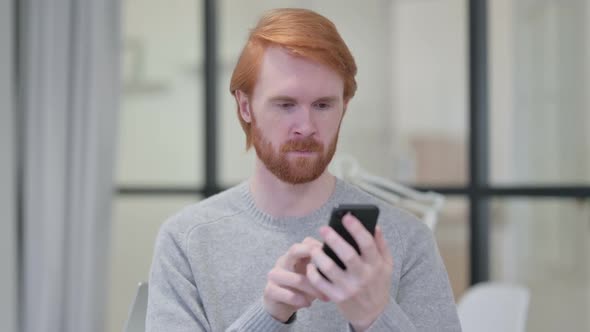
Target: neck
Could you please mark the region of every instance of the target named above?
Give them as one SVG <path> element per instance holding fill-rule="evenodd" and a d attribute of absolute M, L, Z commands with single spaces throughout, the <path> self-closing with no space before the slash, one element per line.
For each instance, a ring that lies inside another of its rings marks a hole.
<path fill-rule="evenodd" d="M 304 216 L 318 209 L 328 201 L 335 188 L 336 182 L 336 178 L 326 170 L 316 179 L 310 182 L 301 184 L 292 184 L 284 182 L 273 175 L 257 157 L 255 172 L 250 181 L 250 189 L 256 205 L 259 209 L 266 213 L 276 217 L 299 217 Z"/>

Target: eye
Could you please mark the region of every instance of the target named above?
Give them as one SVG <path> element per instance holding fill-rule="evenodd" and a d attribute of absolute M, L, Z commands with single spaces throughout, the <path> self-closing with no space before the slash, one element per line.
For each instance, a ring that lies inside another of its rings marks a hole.
<path fill-rule="evenodd" d="M 291 102 L 281 102 L 276 104 L 280 109 L 288 110 L 294 107 L 295 104 Z"/>
<path fill-rule="evenodd" d="M 329 103 L 323 102 L 319 102 L 315 104 L 316 109 L 322 110 L 326 110 L 330 109 L 331 105 Z"/>

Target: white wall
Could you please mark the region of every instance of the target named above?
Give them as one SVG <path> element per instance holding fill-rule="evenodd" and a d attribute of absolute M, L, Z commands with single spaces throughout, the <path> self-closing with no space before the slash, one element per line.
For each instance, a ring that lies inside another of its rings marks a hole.
<path fill-rule="evenodd" d="M 0 323 L 4 332 L 16 332 L 16 265 L 15 224 L 15 187 L 14 128 L 12 63 L 13 39 L 13 0 L 0 0 L 0 7 L 0 64 L 0 184 L 0 242 L 0 299 Z"/>

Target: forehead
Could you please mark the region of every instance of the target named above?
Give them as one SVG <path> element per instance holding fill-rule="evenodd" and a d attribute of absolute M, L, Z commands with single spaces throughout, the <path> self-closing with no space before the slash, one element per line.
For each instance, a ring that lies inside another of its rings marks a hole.
<path fill-rule="evenodd" d="M 338 73 L 327 66 L 311 60 L 293 55 L 284 49 L 279 47 L 269 47 L 264 54 L 258 78 L 254 92 L 255 96 L 266 98 L 278 95 L 284 95 L 291 96 L 295 98 L 319 98 L 327 96 L 343 96 L 344 82 Z"/>

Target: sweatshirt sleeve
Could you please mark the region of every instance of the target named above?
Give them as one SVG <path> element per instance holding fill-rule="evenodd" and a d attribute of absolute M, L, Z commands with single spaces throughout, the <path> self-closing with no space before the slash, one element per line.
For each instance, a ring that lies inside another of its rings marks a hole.
<path fill-rule="evenodd" d="M 456 307 L 449 281 L 447 272 L 441 258 L 432 232 L 422 223 L 419 227 L 410 231 L 405 239 L 397 238 L 405 243 L 403 262 L 393 262 L 402 265 L 401 274 L 399 285 L 391 285 L 398 288 L 397 298 L 390 298 L 389 304 L 378 318 L 369 328 L 367 332 L 393 331 L 398 332 L 421 331 L 461 331 Z M 349 324 L 349 332 L 354 330 Z"/>
<path fill-rule="evenodd" d="M 263 331 L 282 332 L 291 331 L 293 326 L 294 326 L 295 316 L 286 324 L 275 319 L 263 308 L 262 299 L 256 302 L 241 315 L 227 330 L 229 332 Z"/>
<path fill-rule="evenodd" d="M 146 319 L 146 332 L 170 331 L 181 332 L 210 331 L 210 329 L 197 286 L 194 280 L 186 254 L 186 245 L 183 233 L 176 231 L 172 222 L 167 222 L 162 227 L 157 237 L 150 275 L 149 282 L 148 305 Z"/>

